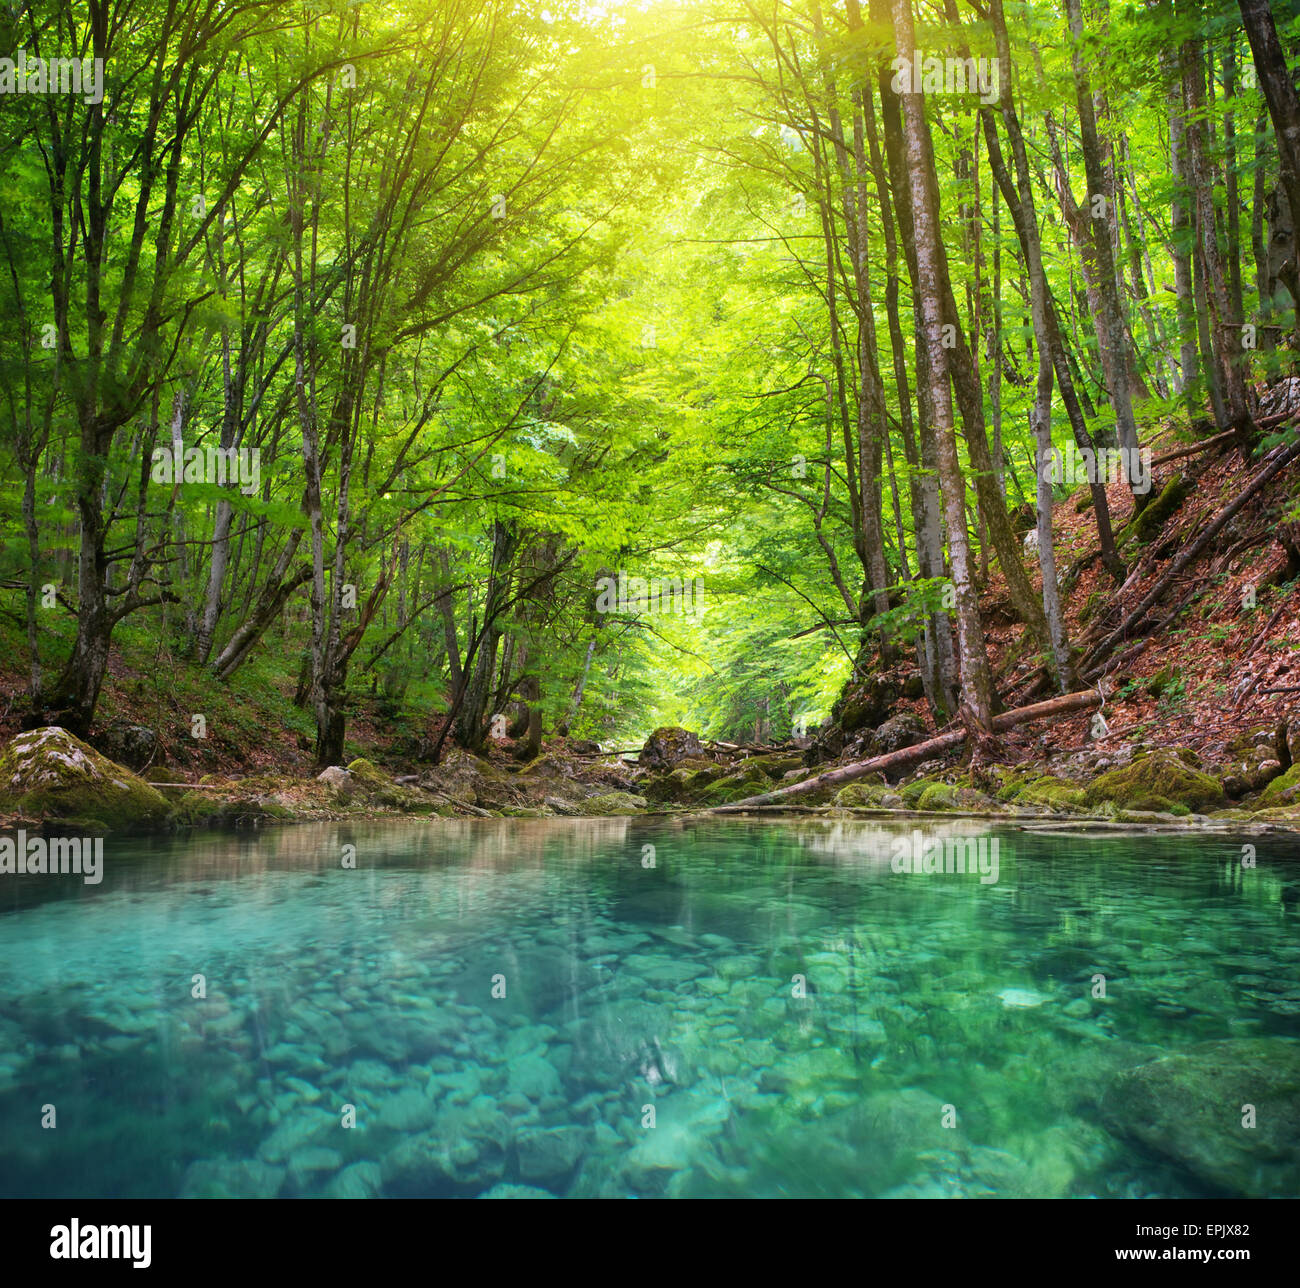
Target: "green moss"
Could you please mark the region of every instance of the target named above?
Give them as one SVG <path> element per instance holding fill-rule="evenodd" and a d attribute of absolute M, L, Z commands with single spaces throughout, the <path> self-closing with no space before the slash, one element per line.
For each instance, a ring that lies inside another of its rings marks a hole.
<path fill-rule="evenodd" d="M 1166 665 L 1146 680 L 1143 686 L 1150 696 L 1158 699 L 1174 684 L 1179 677 L 1172 665 Z"/>
<path fill-rule="evenodd" d="M 47 727 L 18 734 L 0 756 L 0 807 L 33 817 L 89 823 L 109 830 L 162 825 L 167 820 L 172 808 L 158 790 L 131 771 L 107 759 L 62 728 Z"/>
<path fill-rule="evenodd" d="M 1298 793 L 1294 790 L 1300 786 L 1300 763 L 1297 763 L 1280 776 L 1272 780 L 1264 789 L 1260 798 L 1261 807 L 1274 808 L 1293 803 Z"/>
<path fill-rule="evenodd" d="M 901 787 L 898 792 L 902 796 L 906 809 L 918 809 L 921 797 L 930 786 L 935 785 L 936 780 L 923 777 L 915 780 Z"/>
<path fill-rule="evenodd" d="M 918 799 L 917 809 L 924 811 L 945 811 L 950 810 L 973 811 L 986 811 L 995 807 L 995 803 L 985 794 L 967 786 L 939 782 L 930 784 Z"/>
<path fill-rule="evenodd" d="M 1086 623 L 1093 619 L 1096 614 L 1107 606 L 1111 601 L 1111 597 L 1103 591 L 1093 591 L 1086 599 L 1080 613 L 1080 621 Z"/>
<path fill-rule="evenodd" d="M 355 760 L 346 766 L 347 771 L 362 784 L 368 787 L 377 788 L 384 788 L 392 785 L 390 780 L 367 759 L 361 758 Z"/>
<path fill-rule="evenodd" d="M 849 784 L 837 792 L 833 802 L 840 807 L 880 807 L 882 798 L 888 794 L 892 794 L 892 789 L 885 784 L 873 782 L 860 782 Z"/>
<path fill-rule="evenodd" d="M 1181 805 L 1190 813 L 1225 807 L 1227 801 L 1222 786 L 1217 780 L 1191 767 L 1174 751 L 1160 751 L 1136 758 L 1128 765 L 1100 776 L 1086 789 L 1086 801 L 1090 806 L 1109 801 L 1121 808 L 1130 810 L 1172 812 L 1175 805 Z"/>
<path fill-rule="evenodd" d="M 766 793 L 772 789 L 772 782 L 758 767 L 746 767 L 743 772 L 725 777 L 709 784 L 701 796 L 701 800 L 710 805 L 732 803 L 752 796 Z"/>
<path fill-rule="evenodd" d="M 354 785 L 365 797 L 368 804 L 410 811 L 427 803 L 420 793 L 396 784 L 386 774 L 364 758 L 358 758 L 345 767 L 354 780 Z"/>
<path fill-rule="evenodd" d="M 745 767 L 759 768 L 770 780 L 780 780 L 785 773 L 791 770 L 803 767 L 802 753 L 776 753 L 767 755 L 749 758 L 744 763 Z"/>
<path fill-rule="evenodd" d="M 182 795 L 174 805 L 171 820 L 174 825 L 182 827 L 202 825 L 219 821 L 225 802 L 206 792 L 189 792 Z"/>
<path fill-rule="evenodd" d="M 286 786 L 283 778 L 270 775 L 258 775 L 235 780 L 231 786 L 232 791 L 245 795 L 254 795 L 280 791 Z"/>
<path fill-rule="evenodd" d="M 1147 542 L 1157 534 L 1167 521 L 1182 505 L 1191 490 L 1191 484 L 1187 476 L 1180 474 L 1174 477 L 1154 500 L 1150 501 L 1142 511 L 1118 535 L 1116 544 L 1122 544 L 1130 539 L 1135 539 L 1140 542 Z"/>
<path fill-rule="evenodd" d="M 168 784 L 180 784 L 186 781 L 185 776 L 177 770 L 161 766 L 154 766 L 145 771 L 142 776 L 146 782 Z"/>
<path fill-rule="evenodd" d="M 1025 783 L 1014 799 L 1017 806 L 1057 809 L 1072 809 L 1084 807 L 1086 801 L 1086 792 L 1074 782 L 1051 775 L 1045 775 L 1037 779 Z"/>
<path fill-rule="evenodd" d="M 1032 780 L 1029 776 L 1006 770 L 1001 776 L 1001 783 L 995 794 L 996 798 L 1003 803 L 1013 801 Z"/>
<path fill-rule="evenodd" d="M 584 814 L 595 816 L 609 816 L 630 815 L 638 813 L 645 809 L 647 803 L 646 799 L 627 792 L 616 791 L 587 799 L 582 805 Z"/>

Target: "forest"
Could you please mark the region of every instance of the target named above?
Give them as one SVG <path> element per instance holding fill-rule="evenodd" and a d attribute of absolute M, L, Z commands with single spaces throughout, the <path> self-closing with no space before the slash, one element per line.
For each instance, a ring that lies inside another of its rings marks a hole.
<path fill-rule="evenodd" d="M 1288 53 L 1296 21 L 1285 6 L 923 3 L 503 4 L 428 0 L 405 6 L 212 0 L 31 5 L 3 19 L 3 623 L 12 727 L 58 725 L 87 737 L 119 662 L 140 679 L 114 702 L 128 713 L 150 688 L 163 743 L 250 742 L 234 713 L 266 688 L 321 767 L 342 763 L 356 716 L 402 732 L 401 754 L 435 762 L 505 737 L 523 761 L 551 737 L 637 745 L 655 726 L 686 724 L 732 743 L 768 744 L 824 726 L 845 686 L 901 664 L 921 686 L 927 721 L 981 729 L 1009 704 L 993 668 L 1011 648 L 1036 674 L 1036 694 L 1068 693 L 1108 673 L 1143 601 L 1167 590 L 1169 560 L 1136 581 L 1134 545 L 1183 499 L 1171 492 L 1158 462 L 1187 457 L 1173 492 L 1195 489 L 1212 463 L 1234 453 L 1234 496 L 1291 464 L 1300 116 Z M 1270 494 L 1270 529 L 1296 572 L 1294 487 Z M 1068 601 L 1090 597 L 1123 611 L 1083 640 Z M 1087 522 L 1066 541 L 1061 508 L 1077 499 Z M 1282 387 L 1281 414 L 1262 415 L 1259 399 Z"/>
<path fill-rule="evenodd" d="M 374 1273 L 374 1250 L 428 1243 L 410 1208 L 344 1223 L 307 1204 L 244 1206 L 237 1235 L 172 1198 L 1106 1198 L 1001 1218 L 890 1216 L 894 1246 L 932 1276 L 942 1258 L 1087 1259 L 1251 1259 L 1287 1219 L 1222 1201 L 1300 1196 L 1300 318 L 1300 0 L 18 0 L 0 9 L 0 540 L 0 1197 L 47 1200 L 51 1221 L 2 1203 L 6 1262 L 116 1258 L 166 1273 L 282 1254 L 294 1268 Z"/>

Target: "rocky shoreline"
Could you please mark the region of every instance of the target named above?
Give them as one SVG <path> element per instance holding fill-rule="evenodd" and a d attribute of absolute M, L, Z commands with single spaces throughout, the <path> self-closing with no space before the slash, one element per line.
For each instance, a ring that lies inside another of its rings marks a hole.
<path fill-rule="evenodd" d="M 799 797 L 797 803 L 755 807 L 737 802 L 817 774 L 806 749 L 792 745 L 760 754 L 702 744 L 694 733 L 680 729 L 656 729 L 635 763 L 556 745 L 526 764 L 451 750 L 439 765 L 396 776 L 362 758 L 311 777 L 277 774 L 240 777 L 206 775 L 194 783 L 164 766 L 134 772 L 56 726 L 20 733 L 0 754 L 0 826 L 76 828 L 97 833 L 381 817 L 585 818 L 709 812 L 915 818 L 936 815 L 1067 827 L 1110 826 L 1158 828 L 1300 828 L 1300 764 L 1281 765 L 1278 744 L 1263 731 L 1238 740 L 1224 764 L 1206 764 L 1193 748 L 1127 744 L 1014 764 L 926 766 L 891 783 L 880 774 Z M 874 733 L 875 746 L 904 745 L 916 732 L 894 721 Z"/>

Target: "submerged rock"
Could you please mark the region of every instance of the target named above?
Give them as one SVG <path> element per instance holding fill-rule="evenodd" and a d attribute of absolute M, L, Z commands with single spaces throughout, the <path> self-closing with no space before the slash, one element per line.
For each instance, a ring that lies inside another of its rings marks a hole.
<path fill-rule="evenodd" d="M 1035 1008 L 1051 1000 L 1049 996 L 1032 990 L 1012 988 L 1008 988 L 1000 991 L 997 995 L 1003 1006 L 1008 1009 L 1023 1008 Z"/>
<path fill-rule="evenodd" d="M 182 1182 L 179 1197 L 205 1199 L 228 1198 L 272 1198 L 277 1195 L 285 1180 L 286 1168 L 273 1166 L 255 1159 L 220 1159 L 198 1160 L 190 1165 Z"/>
<path fill-rule="evenodd" d="M 366 1199 L 379 1197 L 382 1189 L 382 1170 L 377 1163 L 367 1160 L 350 1165 L 333 1176 L 324 1190 L 325 1197 L 344 1199 Z"/>
<path fill-rule="evenodd" d="M 562 1180 L 573 1172 L 584 1152 L 586 1143 L 586 1133 L 583 1128 L 574 1126 L 540 1129 L 525 1129 L 519 1133 L 516 1140 L 519 1174 L 525 1180 L 544 1182 Z"/>
<path fill-rule="evenodd" d="M 108 759 L 64 729 L 52 726 L 19 733 L 0 756 L 0 810 L 9 809 L 30 816 L 116 828 L 155 826 L 167 820 L 170 806 L 159 791 L 128 769 Z"/>
<path fill-rule="evenodd" d="M 431 1197 L 470 1190 L 478 1191 L 503 1178 L 512 1131 L 509 1118 L 486 1101 L 463 1109 L 449 1109 L 441 1116 L 437 1128 L 403 1140 L 382 1161 L 382 1177 L 387 1194 L 403 1197 Z"/>
<path fill-rule="evenodd" d="M 1239 1197 L 1300 1197 L 1300 1041 L 1272 1037 L 1209 1042 L 1122 1072 L 1113 1079 L 1101 1101 L 1102 1118 L 1110 1130 L 1137 1139 L 1150 1148 L 1170 1158 L 1206 1182 Z M 1243 1126 L 1247 1105 L 1253 1106 L 1255 1126 Z"/>

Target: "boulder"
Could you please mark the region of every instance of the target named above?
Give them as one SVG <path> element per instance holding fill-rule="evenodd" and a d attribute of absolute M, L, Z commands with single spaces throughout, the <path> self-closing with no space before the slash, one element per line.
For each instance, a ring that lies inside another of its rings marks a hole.
<path fill-rule="evenodd" d="M 92 745 L 108 758 L 137 772 L 141 772 L 153 764 L 161 763 L 164 758 L 157 734 L 146 726 L 115 721 L 93 738 Z"/>
<path fill-rule="evenodd" d="M 1300 1042 L 1279 1036 L 1209 1042 L 1119 1073 L 1106 1089 L 1101 1102 L 1102 1120 L 1111 1131 L 1130 1137 L 1174 1161 L 1205 1182 L 1238 1198 L 1300 1197 Z M 1253 1106 L 1254 1126 L 1245 1126 L 1246 1106 Z"/>
<path fill-rule="evenodd" d="M 317 776 L 317 780 L 331 788 L 336 800 L 340 803 L 349 803 L 356 794 L 357 785 L 349 771 L 339 766 L 329 766 Z"/>
<path fill-rule="evenodd" d="M 939 782 L 929 784 L 917 799 L 916 808 L 922 811 L 957 811 L 986 812 L 995 811 L 999 808 L 997 802 L 978 790 L 965 786 Z"/>
<path fill-rule="evenodd" d="M 845 734 L 866 728 L 877 728 L 888 720 L 893 708 L 900 698 L 900 689 L 892 680 L 877 676 L 872 676 L 848 691 L 839 699 L 832 710 L 832 719 Z"/>
<path fill-rule="evenodd" d="M 869 735 L 863 748 L 865 756 L 874 756 L 888 754 L 901 749 L 917 745 L 929 736 L 920 717 L 910 712 L 901 712 L 887 719 Z"/>
<path fill-rule="evenodd" d="M 661 727 L 652 732 L 638 755 L 638 764 L 648 768 L 671 769 L 687 758 L 700 756 L 703 750 L 697 734 L 679 727 Z"/>
<path fill-rule="evenodd" d="M 156 826 L 167 820 L 171 807 L 160 792 L 127 768 L 108 759 L 64 729 L 52 726 L 19 733 L 0 756 L 0 810 L 10 810 L 28 816 L 88 824 L 111 829 Z"/>
<path fill-rule="evenodd" d="M 1191 812 L 1203 812 L 1226 807 L 1226 795 L 1220 782 L 1186 763 L 1188 759 L 1175 750 L 1165 749 L 1135 756 L 1128 765 L 1103 774 L 1086 788 L 1086 804 L 1093 806 L 1109 801 L 1119 808 L 1135 811 L 1172 812 L 1178 805 Z"/>
<path fill-rule="evenodd" d="M 583 803 L 583 812 L 588 815 L 599 816 L 632 815 L 643 811 L 649 803 L 645 798 L 627 792 L 617 791 L 593 797 Z"/>
<path fill-rule="evenodd" d="M 882 782 L 860 782 L 852 782 L 838 791 L 834 798 L 834 805 L 849 808 L 880 808 L 885 797 L 893 794 L 889 786 Z"/>
<path fill-rule="evenodd" d="M 1073 781 L 1049 774 L 1045 774 L 1036 778 L 1012 783 L 998 792 L 998 799 L 1013 802 L 1016 806 L 1035 809 L 1074 810 L 1083 808 L 1086 800 L 1086 791 Z"/>
<path fill-rule="evenodd" d="M 1265 786 L 1260 801 L 1261 808 L 1271 808 L 1294 803 L 1300 791 L 1300 764 L 1295 764 L 1284 773 L 1275 775 Z"/>

